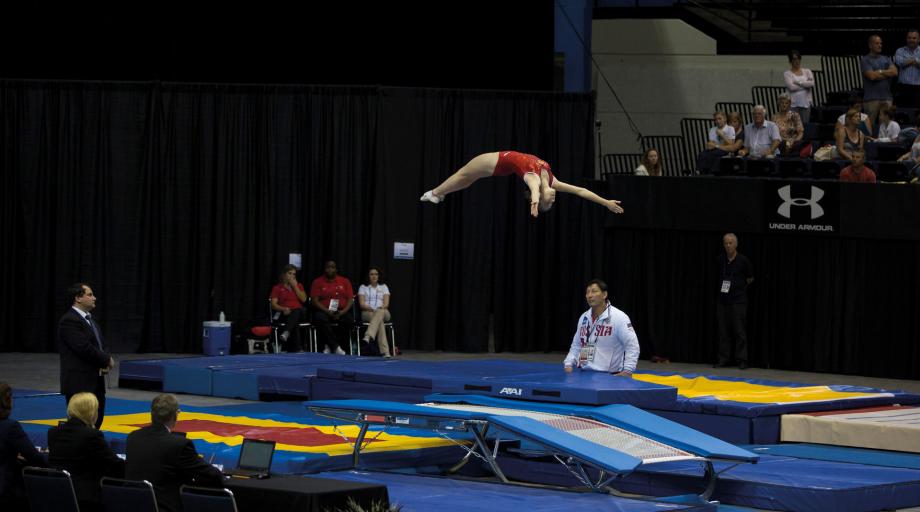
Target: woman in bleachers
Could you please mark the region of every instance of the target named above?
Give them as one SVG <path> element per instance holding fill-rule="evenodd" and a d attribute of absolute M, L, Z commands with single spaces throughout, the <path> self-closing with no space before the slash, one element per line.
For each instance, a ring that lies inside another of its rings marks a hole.
<path fill-rule="evenodd" d="M 860 113 L 858 128 L 864 135 L 868 136 L 873 133 L 873 124 L 871 118 L 866 114 L 862 112 L 863 108 L 863 98 L 861 94 L 855 93 L 850 95 L 849 102 L 850 105 L 849 110 L 855 110 Z M 837 120 L 835 130 L 839 129 L 845 126 L 846 122 L 847 113 L 843 113 Z"/>
<path fill-rule="evenodd" d="M 861 114 L 858 110 L 851 109 L 845 115 L 846 124 L 842 127 L 837 129 L 836 134 L 836 145 L 838 157 L 845 160 L 850 161 L 852 157 L 851 151 L 856 150 L 864 150 L 865 136 L 859 128 L 861 120 Z"/>
<path fill-rule="evenodd" d="M 643 156 L 641 164 L 635 169 L 634 174 L 638 176 L 662 176 L 662 166 L 657 148 L 649 148 Z"/>
<path fill-rule="evenodd" d="M 900 131 L 900 124 L 894 118 L 898 108 L 890 104 L 883 107 L 879 113 L 879 129 L 877 138 L 869 138 L 870 141 L 883 142 L 896 142 Z"/>
<path fill-rule="evenodd" d="M 791 101 L 791 106 L 792 110 L 799 114 L 802 123 L 809 123 L 811 107 L 813 104 L 812 89 L 815 85 L 814 76 L 811 70 L 806 68 L 801 67 L 801 54 L 796 50 L 791 50 L 788 55 L 788 59 L 790 63 L 790 70 L 784 71 L 784 79 Z"/>
<path fill-rule="evenodd" d="M 792 103 L 789 94 L 781 94 L 778 99 L 777 106 L 777 112 L 773 115 L 772 120 L 778 127 L 782 141 L 780 148 L 780 152 L 782 156 L 797 155 L 802 146 L 804 131 L 804 126 L 798 112 L 791 109 Z"/>
<path fill-rule="evenodd" d="M 731 154 L 735 154 L 744 147 L 744 126 L 739 112 L 730 112 L 728 115 L 728 123 L 734 130 L 735 135 L 733 145 L 732 143 L 727 151 Z"/>
<path fill-rule="evenodd" d="M 713 114 L 714 125 L 710 128 L 705 148 L 698 156 L 697 161 L 697 170 L 706 174 L 713 174 L 717 172 L 717 167 L 719 164 L 719 159 L 728 154 L 732 148 L 735 141 L 735 132 L 733 127 L 727 124 L 727 117 L 724 111 L 718 111 Z"/>

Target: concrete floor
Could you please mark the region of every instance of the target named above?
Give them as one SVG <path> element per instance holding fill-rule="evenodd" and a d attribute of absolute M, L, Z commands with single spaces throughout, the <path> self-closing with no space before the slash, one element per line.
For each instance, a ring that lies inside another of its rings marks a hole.
<path fill-rule="evenodd" d="M 742 376 L 750 378 L 825 385 L 836 384 L 858 385 L 882 389 L 901 390 L 920 394 L 920 381 L 889 379 L 831 374 L 825 374 L 753 368 L 742 371 L 735 368 L 713 368 L 709 365 L 682 363 L 655 364 L 644 360 L 639 362 L 639 369 L 657 370 L 725 376 Z M 5 381 L 14 387 L 43 390 L 55 392 L 59 391 L 59 356 L 55 353 L 0 353 L 0 381 Z M 478 354 L 435 352 L 405 351 L 401 357 L 408 360 L 433 361 L 485 359 L 506 359 L 560 364 L 560 372 L 565 353 L 506 353 Z M 109 376 L 110 388 L 107 394 L 111 397 L 135 400 L 151 400 L 156 392 L 117 388 L 119 365 Z M 191 395 L 180 395 L 180 403 L 204 406 L 243 403 L 248 401 Z M 151 353 L 147 354 L 117 354 L 116 360 L 150 359 L 180 357 L 195 357 L 191 355 Z"/>

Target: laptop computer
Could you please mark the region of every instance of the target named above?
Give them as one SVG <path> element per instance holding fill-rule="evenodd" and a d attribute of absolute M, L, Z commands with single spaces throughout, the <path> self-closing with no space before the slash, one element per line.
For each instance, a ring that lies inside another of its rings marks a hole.
<path fill-rule="evenodd" d="M 271 441 L 251 439 L 244 439 L 241 447 L 239 459 L 236 469 L 224 472 L 225 475 L 230 476 L 252 478 L 266 478 L 269 476 L 271 463 L 276 443 L 275 441 Z"/>

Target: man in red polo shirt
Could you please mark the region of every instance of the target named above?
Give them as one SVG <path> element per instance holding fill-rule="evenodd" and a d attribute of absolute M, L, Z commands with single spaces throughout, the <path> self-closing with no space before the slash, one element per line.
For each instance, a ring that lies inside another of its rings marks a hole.
<path fill-rule="evenodd" d="M 303 304 L 307 299 L 306 293 L 302 284 L 297 281 L 296 274 L 297 268 L 291 264 L 284 266 L 279 276 L 279 283 L 274 286 L 270 294 L 271 309 L 276 312 L 273 317 L 280 313 L 284 326 L 279 336 L 283 343 L 288 346 L 289 337 L 291 341 L 288 351 L 302 351 L 299 330 L 299 325 L 303 312 Z"/>
<path fill-rule="evenodd" d="M 850 152 L 852 156 L 851 165 L 843 169 L 839 176 L 839 181 L 844 182 L 876 183 L 877 179 L 873 170 L 864 165 L 865 153 L 861 150 L 854 150 Z"/>
<path fill-rule="evenodd" d="M 352 307 L 354 299 L 354 293 L 351 283 L 347 278 L 337 275 L 337 267 L 335 261 L 329 260 L 324 264 L 324 274 L 313 281 L 310 294 L 311 302 L 315 309 L 313 313 L 313 322 L 326 344 L 325 353 L 334 352 L 338 354 L 346 354 L 341 347 L 348 342 L 348 337 L 354 326 Z"/>

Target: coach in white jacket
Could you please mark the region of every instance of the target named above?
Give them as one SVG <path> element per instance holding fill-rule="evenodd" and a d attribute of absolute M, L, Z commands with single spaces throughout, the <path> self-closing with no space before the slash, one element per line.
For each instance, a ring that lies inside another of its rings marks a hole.
<path fill-rule="evenodd" d="M 586 299 L 590 309 L 581 315 L 569 352 L 564 362 L 565 372 L 571 372 L 574 367 L 589 370 L 607 372 L 620 376 L 629 376 L 635 371 L 640 350 L 638 339 L 629 318 L 625 313 L 614 307 L 607 300 L 608 295 L 606 282 L 594 278 L 586 287 Z"/>

